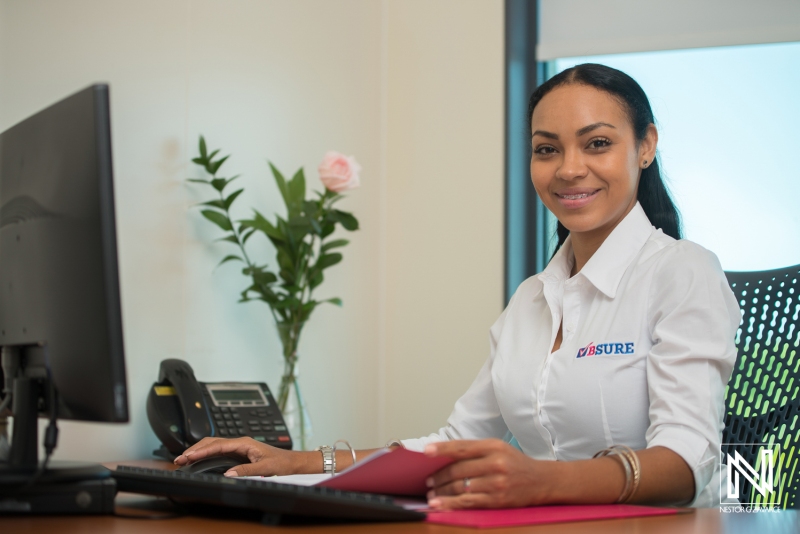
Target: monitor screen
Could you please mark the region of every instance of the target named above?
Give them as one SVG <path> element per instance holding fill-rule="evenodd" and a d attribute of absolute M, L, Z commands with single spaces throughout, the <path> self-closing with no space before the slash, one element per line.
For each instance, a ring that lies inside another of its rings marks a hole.
<path fill-rule="evenodd" d="M 57 390 L 58 418 L 92 421 L 128 421 L 128 413 L 117 261 L 112 172 L 108 85 L 94 85 L 66 98 L 32 116 L 0 134 L 0 346 L 18 351 L 32 346 L 40 361 L 32 357 L 25 362 L 29 376 L 44 372 Z"/>

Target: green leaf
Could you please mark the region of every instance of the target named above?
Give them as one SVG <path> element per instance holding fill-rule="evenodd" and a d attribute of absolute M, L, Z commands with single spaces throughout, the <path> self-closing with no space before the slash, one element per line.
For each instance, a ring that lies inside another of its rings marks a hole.
<path fill-rule="evenodd" d="M 323 274 L 321 270 L 317 271 L 315 271 L 310 281 L 310 289 L 312 290 L 319 286 L 324 280 L 324 278 Z"/>
<path fill-rule="evenodd" d="M 323 253 L 331 249 L 346 246 L 350 241 L 346 239 L 339 239 L 323 244 L 320 248 L 320 252 Z"/>
<path fill-rule="evenodd" d="M 229 261 L 235 261 L 233 260 L 241 261 L 245 261 L 243 259 L 236 255 L 229 255 L 224 258 L 220 262 L 217 266 L 218 267 L 223 264 Z"/>
<path fill-rule="evenodd" d="M 203 179 L 188 179 L 186 180 L 190 182 L 197 183 L 210 184 L 210 181 Z"/>
<path fill-rule="evenodd" d="M 256 210 L 254 210 L 255 216 L 253 220 L 244 220 L 240 221 L 243 226 L 252 228 L 261 231 L 269 237 L 280 242 L 285 241 L 286 238 L 280 230 L 274 226 L 262 215 Z"/>
<path fill-rule="evenodd" d="M 201 203 L 200 205 L 205 205 L 210 206 L 224 210 L 226 208 L 225 204 L 222 200 L 216 199 L 218 200 L 213 200 Z"/>
<path fill-rule="evenodd" d="M 212 160 L 217 153 L 221 150 L 217 149 L 212 152 L 207 156 L 207 160 Z"/>
<path fill-rule="evenodd" d="M 285 178 L 283 176 L 277 168 L 269 161 L 269 164 L 277 185 L 287 207 L 288 208 L 291 204 L 291 198 Z"/>
<path fill-rule="evenodd" d="M 339 210 L 333 210 L 331 213 L 332 218 L 337 222 L 339 222 L 346 230 L 351 231 L 357 230 L 359 226 L 357 219 L 350 213 Z"/>
<path fill-rule="evenodd" d="M 322 302 L 326 302 L 339 306 L 340 308 L 343 304 L 341 299 L 337 297 L 335 298 L 328 299 Z"/>
<path fill-rule="evenodd" d="M 332 223 L 327 223 L 322 226 L 322 232 L 320 235 L 322 239 L 323 239 L 327 237 L 333 233 L 335 229 L 335 225 Z"/>
<path fill-rule="evenodd" d="M 247 241 L 256 231 L 254 228 L 251 228 L 243 233 L 242 234 L 242 244 L 245 244 Z"/>
<path fill-rule="evenodd" d="M 292 284 L 296 281 L 294 275 L 291 270 L 285 268 L 280 270 L 279 274 L 282 279 L 288 284 Z"/>
<path fill-rule="evenodd" d="M 273 273 L 268 271 L 263 271 L 265 272 L 261 272 L 253 274 L 253 279 L 257 284 L 264 285 L 268 285 L 277 281 L 278 280 L 277 276 Z"/>
<path fill-rule="evenodd" d="M 278 263 L 281 268 L 290 271 L 294 269 L 294 266 L 291 258 L 283 246 L 277 249 L 277 253 L 276 255 Z"/>
<path fill-rule="evenodd" d="M 215 176 L 217 172 L 222 165 L 229 157 L 229 155 L 228 155 L 215 162 L 212 162 L 209 166 L 209 173 Z"/>
<path fill-rule="evenodd" d="M 317 262 L 315 267 L 318 269 L 324 269 L 334 265 L 338 263 L 342 260 L 343 256 L 339 253 L 332 253 L 330 254 L 322 255 Z"/>
<path fill-rule="evenodd" d="M 237 240 L 235 235 L 231 234 L 230 235 L 220 238 L 219 238 L 214 241 L 225 241 L 233 243 L 238 245 L 238 240 Z"/>
<path fill-rule="evenodd" d="M 210 183 L 217 191 L 222 192 L 228 182 L 229 181 L 224 178 L 214 178 Z"/>
<path fill-rule="evenodd" d="M 202 215 L 225 231 L 232 231 L 233 228 L 229 219 L 223 214 L 213 210 L 202 210 Z"/>
<path fill-rule="evenodd" d="M 197 158 L 193 158 L 191 161 L 196 164 L 203 166 L 205 166 L 207 161 L 205 158 L 199 157 Z"/>
<path fill-rule="evenodd" d="M 292 178 L 288 185 L 289 194 L 291 201 L 292 207 L 298 211 L 300 211 L 302 205 L 305 198 L 306 190 L 305 180 L 303 168 L 300 168 Z"/>
<path fill-rule="evenodd" d="M 207 152 L 206 143 L 204 138 L 201 134 L 199 141 L 199 151 L 202 158 L 206 159 L 207 157 Z"/>
<path fill-rule="evenodd" d="M 223 205 L 226 210 L 230 208 L 230 207 L 234 201 L 244 190 L 245 189 L 239 189 L 224 199 Z"/>

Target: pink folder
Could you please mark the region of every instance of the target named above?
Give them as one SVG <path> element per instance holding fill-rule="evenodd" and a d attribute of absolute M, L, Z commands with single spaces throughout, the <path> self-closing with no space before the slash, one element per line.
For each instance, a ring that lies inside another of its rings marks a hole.
<path fill-rule="evenodd" d="M 479 528 L 491 528 L 566 522 L 676 514 L 678 509 L 672 508 L 662 508 L 620 504 L 608 505 L 567 505 L 547 506 L 507 509 L 483 510 L 463 510 L 428 513 L 427 522 L 456 526 Z"/>
<path fill-rule="evenodd" d="M 386 449 L 377 452 L 355 465 L 316 485 L 340 490 L 408 496 L 424 496 L 427 490 L 425 479 L 454 461 L 448 457 L 430 457 L 418 452 L 398 448 L 390 451 Z"/>

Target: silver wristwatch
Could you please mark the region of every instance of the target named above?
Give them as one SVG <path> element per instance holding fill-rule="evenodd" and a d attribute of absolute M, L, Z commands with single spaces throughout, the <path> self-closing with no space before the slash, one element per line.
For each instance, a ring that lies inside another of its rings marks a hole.
<path fill-rule="evenodd" d="M 314 450 L 322 452 L 323 468 L 323 473 L 326 474 L 334 475 L 336 470 L 336 466 L 335 453 L 334 449 L 327 445 L 323 445 Z"/>

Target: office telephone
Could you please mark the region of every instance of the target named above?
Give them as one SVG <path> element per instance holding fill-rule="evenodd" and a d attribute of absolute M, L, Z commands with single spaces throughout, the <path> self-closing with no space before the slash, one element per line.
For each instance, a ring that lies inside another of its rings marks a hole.
<path fill-rule="evenodd" d="M 256 440 L 284 449 L 292 449 L 292 441 L 285 422 L 266 383 L 250 382 L 198 382 L 190 365 L 179 359 L 168 359 L 161 362 L 158 380 L 151 388 L 147 400 L 147 415 L 152 429 L 163 445 L 154 454 L 171 460 L 189 447 L 205 437 L 230 438 L 248 436 Z"/>

